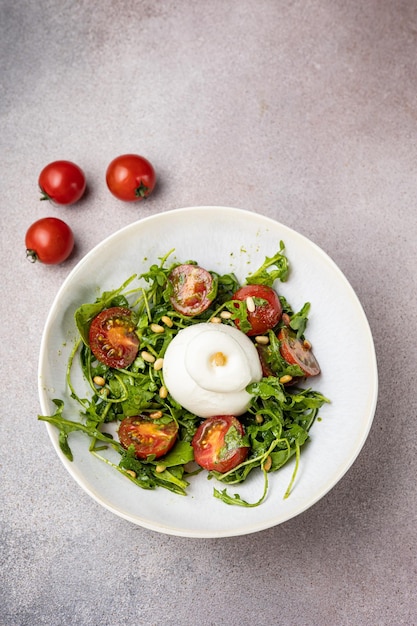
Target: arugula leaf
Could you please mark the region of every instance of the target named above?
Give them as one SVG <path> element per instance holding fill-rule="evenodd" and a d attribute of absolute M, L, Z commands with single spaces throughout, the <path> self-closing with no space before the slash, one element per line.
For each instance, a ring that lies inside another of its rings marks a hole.
<path fill-rule="evenodd" d="M 287 258 L 283 253 L 285 246 L 282 240 L 280 243 L 280 250 L 272 257 L 266 257 L 264 262 L 259 269 L 249 275 L 246 279 L 246 284 L 263 284 L 272 287 L 273 283 L 277 280 L 284 282 L 288 279 L 289 271 L 289 263 Z M 275 265 L 276 269 L 270 269 Z"/>
<path fill-rule="evenodd" d="M 290 320 L 290 326 L 297 334 L 297 338 L 299 339 L 303 337 L 307 325 L 308 319 L 308 314 L 310 310 L 310 303 L 305 303 L 300 311 L 292 316 Z"/>
<path fill-rule="evenodd" d="M 190 443 L 186 441 L 178 440 L 172 450 L 165 455 L 163 459 L 163 465 L 167 467 L 171 467 L 179 465 L 184 465 L 195 459 L 193 449 Z"/>
<path fill-rule="evenodd" d="M 55 425 L 59 430 L 59 444 L 62 451 L 67 458 L 71 461 L 73 461 L 73 455 L 68 443 L 68 435 L 72 432 L 81 431 L 89 435 L 91 438 L 103 441 L 110 445 L 120 452 L 123 450 L 122 445 L 112 439 L 111 435 L 100 432 L 96 427 L 78 422 L 68 420 L 63 417 L 64 401 L 57 399 L 53 399 L 53 401 L 57 407 L 57 411 L 51 416 L 38 415 L 38 419 Z"/>

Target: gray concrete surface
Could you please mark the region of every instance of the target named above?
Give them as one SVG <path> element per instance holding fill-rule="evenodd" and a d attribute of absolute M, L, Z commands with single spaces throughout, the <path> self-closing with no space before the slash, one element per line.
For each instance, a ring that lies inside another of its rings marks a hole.
<path fill-rule="evenodd" d="M 132 625 L 139 626 L 328 626 L 417 624 L 416 573 L 416 476 L 417 166 L 417 4 L 411 0 L 308 0 L 174 1 L 2 0 L 0 6 L 1 216 L 1 454 L 0 623 L 4 626 Z M 308 236 L 333 258 L 353 285 L 366 311 L 375 340 L 380 378 L 380 395 L 373 428 L 359 458 L 341 482 L 314 507 L 285 524 L 251 536 L 214 540 L 193 540 L 162 535 L 129 524 L 97 505 L 71 479 L 54 453 L 44 426 L 38 422 L 37 361 L 43 327 L 54 295 L 73 266 L 103 238 L 140 217 L 175 208 L 205 204 L 241 207 L 270 216 Z M 105 167 L 114 156 L 131 151 L 146 155 L 154 164 L 160 181 L 153 197 L 139 206 L 124 205 L 109 195 L 104 182 Z M 25 259 L 24 234 L 35 218 L 53 214 L 69 221 L 76 235 L 77 249 L 69 261 L 60 267 L 32 266 Z M 79 205 L 64 209 L 38 202 L 37 177 L 44 164 L 61 157 L 76 161 L 86 170 L 90 192 Z"/>

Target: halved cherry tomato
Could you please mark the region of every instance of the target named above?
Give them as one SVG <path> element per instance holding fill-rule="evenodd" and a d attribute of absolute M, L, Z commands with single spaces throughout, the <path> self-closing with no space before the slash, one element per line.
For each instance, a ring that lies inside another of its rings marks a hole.
<path fill-rule="evenodd" d="M 151 163 L 143 157 L 135 154 L 126 154 L 117 157 L 109 164 L 106 173 L 106 179 L 107 185 L 111 193 L 117 198 L 123 201 L 140 201 L 149 196 L 152 192 L 156 183 L 156 177 L 154 169 Z"/>
<path fill-rule="evenodd" d="M 236 417 L 231 415 L 222 415 L 208 418 L 200 424 L 192 440 L 192 444 L 196 463 L 208 471 L 216 471 L 222 473 L 228 472 L 244 461 L 250 448 L 240 445 L 240 440 L 244 435 L 244 429 L 242 425 Z"/>
<path fill-rule="evenodd" d="M 174 445 L 178 434 L 178 424 L 173 420 L 167 423 L 162 423 L 157 419 L 153 419 L 145 415 L 141 415 L 124 418 L 121 422 L 118 432 L 120 442 L 126 449 L 132 444 L 135 449 L 135 454 L 138 459 L 146 459 L 148 456 L 153 455 L 158 458 L 166 454 Z"/>
<path fill-rule="evenodd" d="M 84 194 L 86 187 L 86 181 L 84 173 L 79 166 L 69 161 L 61 160 L 48 164 L 41 172 L 39 176 L 39 186 L 42 193 L 41 200 L 50 200 L 57 204 L 64 205 L 70 205 L 78 201 Z"/>
<path fill-rule="evenodd" d="M 211 274 L 206 270 L 198 266 L 191 264 L 183 264 L 174 268 L 168 277 L 173 289 L 170 299 L 172 306 L 183 315 L 191 317 L 200 314 L 208 309 L 216 295 Z"/>
<path fill-rule="evenodd" d="M 302 370 L 307 378 L 320 374 L 320 367 L 313 353 L 309 344 L 297 338 L 296 333 L 287 327 L 283 327 L 278 334 L 278 338 L 280 342 L 280 352 L 282 356 L 289 364 L 298 365 Z"/>
<path fill-rule="evenodd" d="M 26 233 L 25 240 L 27 258 L 32 262 L 39 261 L 45 264 L 59 264 L 66 260 L 70 255 L 74 246 L 74 237 L 72 231 L 68 225 L 60 219 L 52 217 L 46 217 L 35 222 L 31 225 Z"/>
<path fill-rule="evenodd" d="M 247 318 L 252 328 L 246 334 L 249 336 L 260 335 L 273 328 L 280 320 L 282 313 L 282 308 L 281 303 L 277 294 L 272 288 L 265 285 L 259 285 L 255 284 L 242 287 L 233 295 L 233 300 L 245 301 L 249 298 L 254 303 L 254 311 L 248 306 Z M 235 320 L 235 324 L 239 327 L 239 320 Z M 265 302 L 259 302 L 256 300 L 262 300 Z"/>
<path fill-rule="evenodd" d="M 118 307 L 111 307 L 102 311 L 92 320 L 89 331 L 89 341 L 90 347 L 95 357 L 101 362 L 110 367 L 120 369 L 128 367 L 134 360 L 138 352 L 139 344 L 139 339 L 135 332 L 135 326 L 132 320 L 132 313 L 128 308 Z"/>
<path fill-rule="evenodd" d="M 268 362 L 267 358 L 268 346 L 257 344 L 256 343 L 256 347 L 259 355 L 262 371 L 263 377 L 267 377 L 272 376 L 277 377 L 277 372 L 272 369 Z M 291 379 L 283 383 L 285 387 L 293 386 L 298 384 L 304 380 L 305 376 L 292 376 Z"/>

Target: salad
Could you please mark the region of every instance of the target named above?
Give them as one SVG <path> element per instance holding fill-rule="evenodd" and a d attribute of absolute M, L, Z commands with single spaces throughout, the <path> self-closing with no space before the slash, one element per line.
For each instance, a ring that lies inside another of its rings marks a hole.
<path fill-rule="evenodd" d="M 269 474 L 278 470 L 295 457 L 294 471 L 284 497 L 290 494 L 299 465 L 301 450 L 310 437 L 309 432 L 327 398 L 318 391 L 301 384 L 320 374 L 320 366 L 305 335 L 310 307 L 308 301 L 297 313 L 275 287 L 278 281 L 286 282 L 290 270 L 283 241 L 280 248 L 241 284 L 233 273 L 223 275 L 199 266 L 196 261 L 169 261 L 173 250 L 139 276 L 133 275 L 115 290 L 103 292 L 94 302 L 81 305 L 75 312 L 75 322 L 79 335 L 68 360 L 66 382 L 71 396 L 79 405 L 80 421 L 68 419 L 63 399 L 54 399 L 55 414 L 37 416 L 58 428 L 60 449 L 71 462 L 73 457 L 69 441 L 71 433 L 78 431 L 85 433 L 92 454 L 144 489 L 165 488 L 184 496 L 194 474 L 204 471 L 223 488 L 214 487 L 213 496 L 228 504 L 249 507 L 259 506 L 267 496 Z M 253 471 L 261 471 L 264 478 L 263 489 L 255 503 L 246 501 L 229 486 L 243 483 Z M 89 390 L 81 393 L 75 389 L 72 373 L 76 365 L 81 369 Z"/>

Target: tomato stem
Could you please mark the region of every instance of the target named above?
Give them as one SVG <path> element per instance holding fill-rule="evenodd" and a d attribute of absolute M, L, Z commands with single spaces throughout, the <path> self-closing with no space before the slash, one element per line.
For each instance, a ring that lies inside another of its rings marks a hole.
<path fill-rule="evenodd" d="M 51 198 L 44 190 L 40 189 L 41 197 L 40 196 L 40 201 L 44 201 L 49 200 L 50 202 Z"/>
<path fill-rule="evenodd" d="M 141 181 L 140 185 L 135 189 L 135 196 L 137 197 L 146 198 L 148 194 L 149 188 Z"/>
<path fill-rule="evenodd" d="M 26 249 L 26 258 L 30 261 L 28 262 L 35 263 L 38 259 L 38 257 L 35 251 L 30 249 Z"/>

